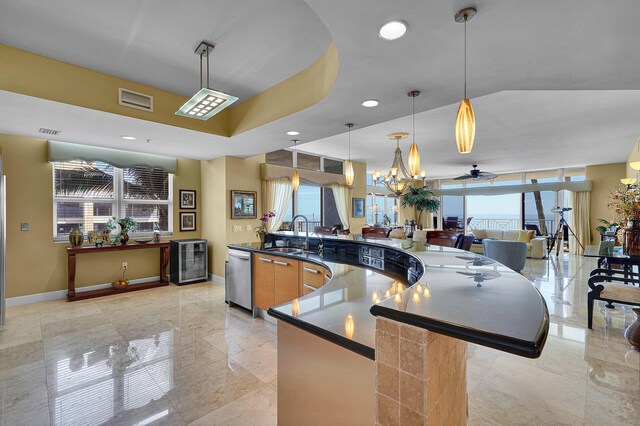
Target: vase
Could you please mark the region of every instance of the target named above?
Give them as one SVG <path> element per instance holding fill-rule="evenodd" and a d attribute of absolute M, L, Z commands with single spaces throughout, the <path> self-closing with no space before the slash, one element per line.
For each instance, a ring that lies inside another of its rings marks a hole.
<path fill-rule="evenodd" d="M 624 230 L 624 239 L 623 250 L 625 255 L 632 256 L 640 256 L 640 228 L 635 226 Z"/>
<path fill-rule="evenodd" d="M 640 308 L 632 308 L 636 316 L 635 322 L 632 323 L 625 331 L 624 336 L 633 347 L 635 350 L 640 352 Z"/>
<path fill-rule="evenodd" d="M 129 239 L 128 233 L 126 232 L 121 232 L 120 237 L 120 241 L 121 245 L 126 245 Z"/>
<path fill-rule="evenodd" d="M 264 245 L 266 240 L 266 233 L 261 231 L 260 231 L 258 232 L 257 233 L 258 238 L 259 237 L 261 245 Z"/>
<path fill-rule="evenodd" d="M 77 247 L 82 246 L 82 245 L 84 241 L 84 236 L 81 230 L 76 228 L 76 229 L 71 230 L 69 234 L 69 240 L 72 246 L 73 247 Z"/>

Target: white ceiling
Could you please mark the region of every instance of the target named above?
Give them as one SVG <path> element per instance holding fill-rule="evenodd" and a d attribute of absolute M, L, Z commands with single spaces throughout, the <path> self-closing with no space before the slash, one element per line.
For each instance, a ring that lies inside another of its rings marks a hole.
<path fill-rule="evenodd" d="M 102 72 L 156 87 L 189 97 L 199 90 L 199 57 L 193 52 L 202 39 L 217 44 L 210 56 L 211 87 L 230 93 L 244 100 L 286 79 L 312 64 L 331 42 L 331 38 L 323 23 L 304 1 L 294 0 L 191 0 L 184 2 L 172 0 L 76 0 L 42 1 L 1 0 L 0 39 L 2 43 Z"/>
<path fill-rule="evenodd" d="M 303 147 L 343 158 L 347 148 L 331 138 L 345 132 L 344 122 L 354 122 L 357 129 L 379 124 L 369 131 L 376 142 L 353 156 L 387 168 L 394 147 L 384 139 L 386 132 L 411 129 L 393 121 L 411 114 L 411 104 L 405 93 L 414 88 L 423 91 L 416 103 L 417 112 L 430 111 L 418 136 L 431 176 L 454 176 L 477 160 L 483 169 L 497 172 L 517 169 L 525 147 L 529 147 L 526 165 L 535 157 L 549 167 L 624 161 L 640 131 L 636 130 L 638 102 L 640 55 L 634 55 L 640 35 L 640 3 L 636 0 L 605 2 L 599 0 L 475 1 L 479 14 L 468 26 L 468 93 L 476 110 L 477 128 L 476 148 L 471 156 L 459 156 L 453 151 L 452 128 L 456 107 L 462 95 L 463 26 L 452 21 L 456 11 L 470 4 L 467 0 L 405 0 L 397 3 L 384 0 L 351 0 L 337 4 L 323 0 L 295 0 L 227 2 L 189 2 L 189 8 L 167 0 L 128 2 L 66 1 L 38 3 L 2 0 L 0 19 L 0 42 L 188 95 L 197 84 L 197 57 L 190 52 L 202 38 L 219 44 L 212 57 L 213 82 L 232 93 L 252 94 L 294 74 L 314 61 L 333 38 L 339 51 L 340 71 L 332 92 L 318 104 L 285 118 L 228 139 L 142 121 L 68 107 L 67 113 L 53 103 L 23 97 L 18 106 L 5 104 L 5 94 L 0 94 L 0 113 L 19 108 L 37 108 L 39 123 L 16 117 L 17 123 L 0 122 L 0 131 L 21 127 L 19 134 L 37 134 L 37 128 L 49 126 L 63 130 L 60 139 L 122 148 L 121 134 L 132 133 L 142 139 L 150 138 L 158 143 L 134 145 L 133 149 L 170 155 L 209 158 L 225 155 L 247 156 L 292 145 L 284 131 L 299 129 L 301 142 L 318 141 Z M 411 26 L 406 36 L 391 43 L 376 36 L 379 25 L 390 19 L 404 19 Z M 370 110 L 360 106 L 361 100 L 379 98 L 381 105 Z M 582 134 L 583 151 L 576 148 L 576 132 Z M 92 120 L 84 119 L 93 114 L 103 115 Z M 525 105 L 519 101 L 525 96 L 531 101 Z M 125 121 L 134 127 L 122 131 Z M 553 146 L 556 155 L 547 152 Z"/>
<path fill-rule="evenodd" d="M 640 105 L 640 91 L 505 91 L 473 99 L 477 127 L 473 153 L 462 155 L 458 153 L 453 130 L 458 103 L 416 114 L 416 142 L 420 150 L 422 165 L 429 178 L 452 177 L 468 172 L 472 164 L 478 164 L 482 170 L 497 173 L 624 162 L 640 132 L 638 109 Z M 387 134 L 404 131 L 412 134 L 412 118 L 408 116 L 352 131 L 351 137 L 352 160 L 366 161 L 369 172 L 379 168 L 386 172 L 391 165 L 396 143 L 387 138 Z M 347 155 L 347 134 L 342 134 L 299 145 L 300 150 L 323 155 L 343 157 Z M 406 163 L 412 136 L 400 143 Z"/>

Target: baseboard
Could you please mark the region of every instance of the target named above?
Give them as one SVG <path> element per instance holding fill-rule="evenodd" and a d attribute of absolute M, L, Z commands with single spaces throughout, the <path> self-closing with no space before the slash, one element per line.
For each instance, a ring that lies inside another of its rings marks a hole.
<path fill-rule="evenodd" d="M 6 307 L 12 307 L 19 306 L 33 303 L 58 300 L 66 299 L 67 297 L 68 289 L 55 291 L 8 298 L 6 300 Z M 111 287 L 110 283 L 106 284 L 100 284 L 75 288 L 78 292 L 85 291 L 102 289 Z M 154 277 L 150 277 L 130 280 L 130 284 L 135 284 L 156 281 L 160 279 L 159 275 Z"/>
<path fill-rule="evenodd" d="M 225 278 L 220 276 L 209 273 L 208 275 L 208 279 L 213 282 L 220 285 L 224 285 L 225 283 Z"/>

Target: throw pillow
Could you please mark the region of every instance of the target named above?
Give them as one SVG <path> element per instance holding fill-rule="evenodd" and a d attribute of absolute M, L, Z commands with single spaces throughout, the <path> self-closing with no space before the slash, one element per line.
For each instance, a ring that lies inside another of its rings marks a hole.
<path fill-rule="evenodd" d="M 480 239 L 487 238 L 487 231 L 485 230 L 473 230 L 473 232 L 472 232 L 475 238 Z"/>
<path fill-rule="evenodd" d="M 535 231 L 533 230 L 523 230 L 519 232 L 519 234 L 518 241 L 521 242 L 530 243 L 531 239 L 535 236 Z"/>

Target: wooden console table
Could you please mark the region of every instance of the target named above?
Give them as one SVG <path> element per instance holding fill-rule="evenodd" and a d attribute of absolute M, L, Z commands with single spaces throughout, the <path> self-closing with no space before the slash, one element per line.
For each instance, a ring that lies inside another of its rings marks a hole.
<path fill-rule="evenodd" d="M 119 293 L 146 289 L 169 285 L 169 281 L 167 273 L 167 268 L 169 264 L 170 246 L 170 242 L 161 242 L 159 243 L 133 244 L 98 247 L 91 246 L 71 247 L 67 247 L 68 261 L 68 300 L 73 301 L 104 296 Z M 142 249 L 160 249 L 160 281 L 155 281 L 136 284 L 131 284 L 124 289 L 117 290 L 113 288 L 108 288 L 93 290 L 76 292 L 75 284 L 76 266 L 76 255 L 80 254 L 99 253 L 112 251 L 131 250 L 139 250 Z"/>

